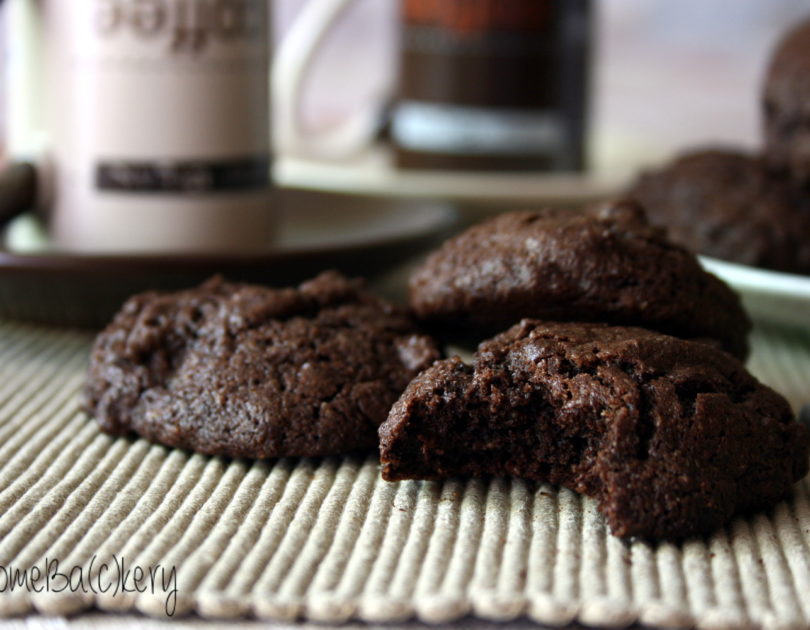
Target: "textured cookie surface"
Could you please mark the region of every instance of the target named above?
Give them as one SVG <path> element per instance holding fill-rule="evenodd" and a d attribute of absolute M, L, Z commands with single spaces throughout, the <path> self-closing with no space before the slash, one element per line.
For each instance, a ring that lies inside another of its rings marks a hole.
<path fill-rule="evenodd" d="M 501 215 L 475 226 L 444 244 L 412 275 L 410 282 L 410 302 L 415 314 L 437 330 L 468 333 L 482 337 L 498 333 L 526 317 L 563 321 L 589 321 L 640 326 L 687 338 L 712 338 L 736 356 L 745 357 L 750 323 L 734 293 L 718 279 L 702 270 L 693 254 L 667 241 L 662 230 L 650 226 L 639 204 L 616 202 L 584 212 L 550 209 L 537 212 L 518 212 Z"/>
<path fill-rule="evenodd" d="M 85 395 L 85 407 L 109 434 L 136 433 L 152 441 L 204 453 L 260 458 L 292 455 L 313 456 L 371 449 L 377 446 L 377 429 L 398 396 L 413 377 L 440 356 L 437 347 L 431 338 L 418 333 L 410 315 L 364 291 L 361 281 L 350 280 L 334 272 L 327 272 L 297 288 L 275 289 L 212 280 L 195 289 L 169 294 L 147 293 L 132 297 L 94 344 Z"/>
<path fill-rule="evenodd" d="M 456 357 L 437 362 L 409 385 L 380 429 L 382 472 L 384 479 L 435 479 L 456 476 L 514 476 L 559 484 L 596 498 L 615 535 L 678 538 L 708 532 L 726 522 L 735 512 L 766 508 L 789 494 L 793 483 L 806 473 L 808 461 L 808 430 L 795 421 L 786 400 L 754 379 L 736 359 L 711 345 L 687 341 L 642 329 L 591 324 L 561 324 L 526 320 L 480 346 L 471 367 Z"/>
<path fill-rule="evenodd" d="M 787 34 L 777 45 L 771 58 L 764 82 L 763 104 L 765 124 L 765 148 L 768 159 L 774 166 L 787 169 L 796 180 L 807 183 L 810 178 L 810 20 L 798 26 Z"/>
<path fill-rule="evenodd" d="M 762 159 L 735 152 L 722 150 L 706 150 L 682 156 L 663 169 L 643 174 L 627 194 L 643 203 L 652 223 L 666 226 L 670 239 L 695 252 L 744 264 L 797 273 L 810 274 L 810 201 L 789 178 L 769 168 Z"/>

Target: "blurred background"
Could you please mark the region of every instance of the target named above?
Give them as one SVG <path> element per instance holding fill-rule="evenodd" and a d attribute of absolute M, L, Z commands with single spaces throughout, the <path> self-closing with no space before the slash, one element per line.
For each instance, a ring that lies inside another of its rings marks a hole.
<path fill-rule="evenodd" d="M 593 73 L 591 115 L 592 145 L 601 145 L 599 160 L 626 159 L 625 152 L 655 156 L 669 154 L 681 148 L 709 142 L 754 145 L 758 142 L 758 88 L 770 46 L 788 26 L 810 12 L 804 0 L 679 0 L 603 0 L 595 2 L 596 24 L 593 43 Z M 306 125 L 316 130 L 332 128 L 365 102 L 391 89 L 396 60 L 397 30 L 394 21 L 398 0 L 359 0 L 329 36 L 306 81 L 301 115 Z M 309 0 L 273 0 L 277 44 Z M 0 49 L 6 54 L 4 42 Z"/>
<path fill-rule="evenodd" d="M 0 265 L 10 305 L 41 321 L 67 321 L 61 310 L 29 303 L 28 253 L 36 253 L 47 305 L 59 288 L 59 299 L 74 306 L 93 305 L 70 320 L 84 324 L 104 322 L 126 296 L 142 289 L 186 287 L 217 271 L 235 279 L 289 285 L 331 266 L 351 275 L 370 276 L 419 255 L 468 223 L 495 212 L 544 204 L 577 205 L 619 193 L 638 170 L 705 145 L 722 145 L 754 149 L 761 144 L 760 87 L 772 48 L 789 28 L 810 16 L 807 0 L 592 0 L 589 38 L 582 38 L 587 12 L 588 0 L 483 3 L 472 0 L 271 0 L 275 69 L 269 107 L 263 31 L 252 63 L 248 54 L 226 72 L 197 73 L 201 57 L 139 56 L 145 49 L 114 48 L 150 39 L 118 38 L 109 51 L 81 33 L 80 11 L 113 5 L 17 0 L 15 20 L 37 5 L 78 17 L 75 23 L 51 18 L 47 33 L 71 33 L 80 54 L 65 55 L 58 36 L 39 41 L 15 21 L 13 36 L 49 53 L 46 66 L 57 69 L 46 82 L 22 63 L 9 64 L 9 41 L 0 41 L 0 72 L 6 72 L 26 89 L 0 95 L 0 109 L 10 100 L 20 121 L 48 105 L 56 130 L 73 142 L 53 141 L 36 168 L 27 164 L 21 186 L 7 188 L 5 246 L 9 256 Z M 410 149 L 397 134 L 398 114 L 434 105 L 430 127 L 422 122 L 421 139 L 433 142 L 437 128 L 466 149 L 485 136 L 472 160 L 508 152 L 526 140 L 547 151 L 576 145 L 576 158 L 544 167 L 494 169 L 489 173 L 434 165 L 409 169 L 399 158 Z M 229 156 L 249 157 L 245 187 L 228 196 L 215 189 L 155 195 L 152 181 L 186 183 L 183 159 L 213 171 Z M 409 58 L 430 76 L 423 84 L 465 92 L 465 99 L 433 99 L 405 92 L 397 74 Z M 326 154 L 317 143 L 347 130 L 363 139 L 361 151 Z M 114 254 L 115 272 L 100 278 L 94 256 L 70 259 L 71 269 L 81 269 L 66 284 L 61 264 L 75 253 Z M 14 156 L 27 124 L 7 125 L 7 112 L 0 110 L 0 158 L 8 146 Z M 104 166 L 128 186 L 111 193 L 96 183 L 97 161 L 111 157 L 122 163 Z M 496 102 L 485 100 L 506 86 L 555 103 Z M 324 9 L 340 19 L 324 19 L 326 38 L 301 36 L 301 26 Z M 452 21 L 465 11 L 484 13 L 492 22 L 469 34 Z M 587 172 L 578 172 L 582 150 L 580 104 L 588 100 L 585 147 Z M 188 267 L 181 253 L 228 254 Z M 575 141 L 560 140 L 565 116 L 578 122 Z M 120 0 L 122 6 L 146 11 L 180 7 Z M 86 72 L 80 62 L 94 63 L 109 53 L 107 73 Z M 0 36 L 8 37 L 8 0 L 0 2 Z M 139 256 L 151 251 L 169 257 L 151 268 Z M 569 91 L 587 73 L 589 99 Z M 314 141 L 309 144 L 284 141 L 291 128 Z M 220 139 L 239 141 L 239 151 L 221 152 Z M 274 126 L 275 149 L 267 147 L 268 110 Z M 506 29 L 491 16 L 514 9 Z M 429 61 L 455 55 L 442 73 Z M 582 50 L 590 50 L 590 73 L 581 72 Z M 20 160 L 40 160 L 42 151 L 19 152 Z M 101 125 L 97 113 L 107 112 L 117 125 Z M 202 112 L 209 116 L 201 126 L 189 122 Z M 428 6 L 440 17 L 416 15 Z M 233 41 L 219 50 L 242 50 Z M 526 15 L 542 18 L 527 27 Z M 57 98 L 42 98 L 47 86 Z M 36 119 L 33 132 L 46 128 Z"/>
<path fill-rule="evenodd" d="M 592 144 L 601 144 L 599 159 L 626 159 L 624 151 L 659 157 L 696 144 L 727 143 L 755 146 L 759 137 L 759 87 L 771 46 L 791 24 L 810 14 L 807 3 L 801 0 L 714 0 L 710 3 L 700 0 L 596 0 L 594 10 L 591 122 Z M 361 0 L 345 21 L 335 30 L 311 74 L 305 94 L 303 117 L 314 128 L 334 125 L 365 100 L 389 88 L 394 71 L 397 30 L 394 25 L 397 0 Z M 276 36 L 281 39 L 306 0 L 276 0 Z"/>

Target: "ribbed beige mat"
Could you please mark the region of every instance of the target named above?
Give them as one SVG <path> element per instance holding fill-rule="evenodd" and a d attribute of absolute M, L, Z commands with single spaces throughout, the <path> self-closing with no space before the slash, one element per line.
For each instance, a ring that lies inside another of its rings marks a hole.
<path fill-rule="evenodd" d="M 810 628 L 810 480 L 798 485 L 793 499 L 768 513 L 737 520 L 708 540 L 655 546 L 639 542 L 628 543 L 608 535 L 593 503 L 567 491 L 510 480 L 388 484 L 380 480 L 376 459 L 283 460 L 276 462 L 227 461 L 103 435 L 76 407 L 90 338 L 86 335 L 5 323 L 0 325 L 0 594 L 0 615 L 15 615 L 33 610 L 64 615 L 93 605 L 111 611 L 138 610 L 154 615 L 195 611 L 205 617 L 305 618 L 324 622 L 420 620 L 443 623 L 469 614 L 496 621 L 524 616 L 550 626 L 572 622 L 615 627 L 637 622 L 659 626 L 714 628 Z M 753 371 L 785 394 L 796 407 L 810 399 L 810 336 L 760 331 L 754 339 Z"/>

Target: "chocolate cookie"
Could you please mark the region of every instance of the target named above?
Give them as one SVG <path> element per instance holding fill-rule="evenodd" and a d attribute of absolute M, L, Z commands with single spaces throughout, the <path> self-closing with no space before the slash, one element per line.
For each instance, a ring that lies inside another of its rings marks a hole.
<path fill-rule="evenodd" d="M 810 180 L 810 21 L 803 23 L 787 34 L 776 46 L 767 71 L 763 91 L 763 100 L 766 155 L 775 166 L 788 169 L 796 180 L 803 182 Z"/>
<path fill-rule="evenodd" d="M 549 209 L 537 212 L 518 212 L 501 215 L 475 226 L 444 244 L 415 272 L 410 281 L 410 303 L 417 316 L 440 331 L 458 336 L 461 331 L 481 338 L 504 330 L 524 317 L 566 321 L 590 321 L 642 326 L 686 338 L 712 338 L 738 357 L 745 357 L 750 323 L 736 296 L 722 281 L 702 270 L 694 255 L 666 240 L 663 230 L 649 226 L 640 205 L 629 202 L 616 202 L 584 212 Z"/>
<path fill-rule="evenodd" d="M 433 339 L 419 333 L 409 314 L 366 293 L 361 281 L 348 279 L 335 272 L 327 272 L 297 288 L 278 289 L 229 283 L 215 278 L 197 288 L 170 294 L 146 293 L 131 298 L 97 340 L 93 348 L 84 405 L 107 433 L 119 435 L 134 432 L 154 442 L 210 454 L 257 458 L 289 456 L 317 456 L 377 447 L 377 428 L 411 379 L 441 355 Z"/>
<path fill-rule="evenodd" d="M 767 508 L 791 493 L 792 484 L 807 473 L 810 430 L 796 422 L 786 400 L 753 378 L 734 357 L 708 344 L 693 342 L 638 328 L 578 323 L 550 323 L 528 319 L 480 346 L 471 367 L 456 357 L 437 362 L 409 385 L 380 429 L 382 474 L 386 480 L 447 478 L 453 476 L 513 476 L 559 484 L 595 498 L 615 535 L 678 538 L 710 532 L 736 513 Z"/>
<path fill-rule="evenodd" d="M 666 226 L 670 239 L 695 252 L 739 263 L 789 272 L 810 274 L 810 200 L 785 175 L 772 171 L 762 159 L 731 151 L 719 150 L 706 150 L 684 155 L 662 169 L 643 174 L 627 194 L 643 203 L 652 223 Z"/>

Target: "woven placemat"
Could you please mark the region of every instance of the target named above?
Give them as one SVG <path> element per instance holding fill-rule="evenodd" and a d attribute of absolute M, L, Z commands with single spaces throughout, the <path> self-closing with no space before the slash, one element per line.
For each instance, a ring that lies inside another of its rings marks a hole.
<path fill-rule="evenodd" d="M 76 406 L 91 338 L 84 334 L 0 322 L 0 615 L 31 613 L 68 614 L 93 606 L 110 611 L 138 610 L 156 616 L 194 612 L 204 617 L 392 622 L 414 618 L 442 623 L 468 615 L 499 621 L 524 617 L 553 626 L 572 622 L 615 627 L 635 623 L 673 627 L 730 628 L 810 628 L 810 480 L 797 485 L 793 499 L 768 512 L 736 520 L 710 538 L 677 545 L 622 541 L 609 535 L 592 501 L 565 490 L 513 480 L 385 483 L 380 479 L 376 458 L 288 459 L 258 462 L 212 458 L 102 434 Z M 757 330 L 751 369 L 798 406 L 810 398 L 810 338 L 801 334 Z"/>

